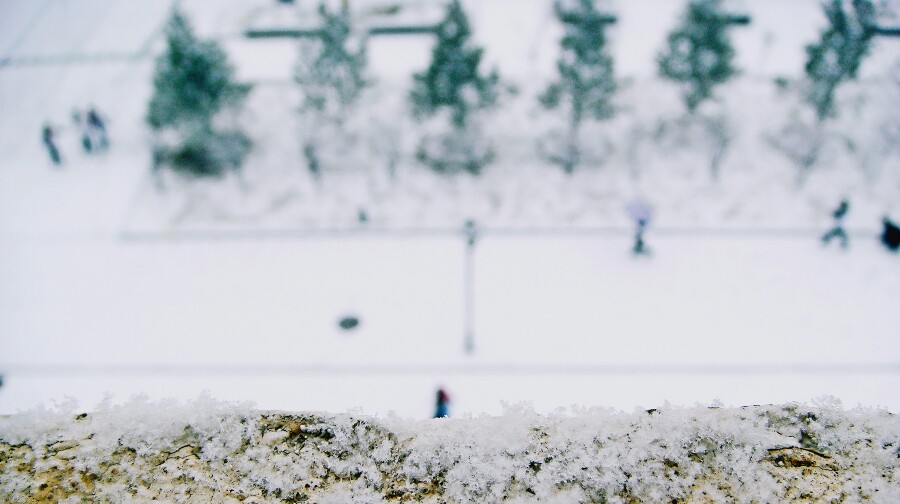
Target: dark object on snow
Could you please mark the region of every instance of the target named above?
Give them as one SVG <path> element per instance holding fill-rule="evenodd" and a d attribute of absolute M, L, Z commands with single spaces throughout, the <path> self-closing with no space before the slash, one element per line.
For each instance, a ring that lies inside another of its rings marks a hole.
<path fill-rule="evenodd" d="M 72 121 L 81 136 L 81 144 L 85 153 L 90 154 L 94 149 L 89 126 L 86 118 L 79 110 L 75 109 L 72 113 Z"/>
<path fill-rule="evenodd" d="M 349 331 L 359 326 L 360 321 L 358 317 L 354 316 L 345 316 L 339 320 L 338 324 L 341 329 Z"/>
<path fill-rule="evenodd" d="M 0 375 L 0 388 L 2 388 L 4 383 L 3 377 L 4 379 L 3 375 Z"/>
<path fill-rule="evenodd" d="M 890 251 L 895 253 L 900 251 L 900 228 L 886 216 L 882 219 L 883 227 L 883 231 L 881 235 L 881 240 L 884 246 Z"/>
<path fill-rule="evenodd" d="M 368 223 L 369 219 L 368 215 L 365 209 L 361 207 L 358 211 L 358 221 L 360 224 L 364 224 Z"/>
<path fill-rule="evenodd" d="M 645 245 L 643 236 L 647 226 L 652 216 L 652 212 L 648 205 L 639 200 L 634 200 L 626 206 L 626 210 L 635 222 L 636 227 L 635 232 L 634 245 L 631 252 L 636 256 L 649 254 L 649 250 Z"/>
<path fill-rule="evenodd" d="M 42 129 L 42 141 L 54 165 L 61 165 L 61 157 L 55 142 L 55 132 L 51 126 L 45 123 Z"/>
<path fill-rule="evenodd" d="M 643 238 L 643 234 L 646 228 L 647 221 L 643 220 L 638 220 L 636 224 L 635 240 L 634 245 L 632 251 L 634 255 L 641 255 L 646 254 L 649 252 L 645 245 Z"/>
<path fill-rule="evenodd" d="M 470 219 L 470 220 L 465 221 L 464 228 L 464 233 L 467 240 L 467 244 L 469 247 L 473 247 L 477 240 L 478 236 L 478 232 L 475 221 Z"/>
<path fill-rule="evenodd" d="M 438 389 L 436 397 L 436 406 L 434 416 L 434 418 L 445 418 L 449 417 L 449 404 L 450 400 L 449 396 L 445 390 L 441 388 L 442 389 Z"/>
<path fill-rule="evenodd" d="M 833 212 L 833 217 L 837 220 L 843 219 L 849 209 L 849 204 L 846 200 L 842 200 L 839 205 L 837 209 Z"/>
<path fill-rule="evenodd" d="M 106 150 L 108 147 L 108 141 L 107 132 L 104 121 L 96 109 L 92 107 L 87 113 L 87 124 L 89 131 L 95 140 L 96 146 L 99 149 Z"/>
<path fill-rule="evenodd" d="M 320 176 L 320 169 L 319 160 L 316 151 L 315 147 L 310 143 L 305 143 L 303 150 L 304 156 L 307 162 L 307 166 L 310 172 L 315 179 L 318 179 Z"/>
<path fill-rule="evenodd" d="M 848 236 L 843 228 L 843 220 L 849 209 L 849 204 L 847 200 L 842 200 L 839 205 L 832 214 L 834 219 L 834 224 L 833 228 L 823 235 L 821 239 L 824 245 L 828 245 L 832 239 L 836 237 L 841 240 L 841 247 L 844 249 L 848 248 L 849 242 Z"/>

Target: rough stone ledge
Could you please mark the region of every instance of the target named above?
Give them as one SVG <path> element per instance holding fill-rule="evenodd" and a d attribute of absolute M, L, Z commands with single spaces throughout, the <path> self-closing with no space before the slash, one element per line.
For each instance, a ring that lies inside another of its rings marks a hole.
<path fill-rule="evenodd" d="M 628 414 L 602 410 L 571 411 L 542 416 L 524 408 L 512 409 L 499 417 L 421 421 L 340 415 L 263 412 L 206 399 L 183 405 L 139 402 L 89 414 L 43 410 L 0 418 L 0 499 L 4 502 L 301 502 L 318 503 L 449 502 L 573 503 L 698 502 L 900 502 L 900 423 L 894 414 L 875 410 L 843 410 L 837 405 L 806 406 L 794 404 L 737 408 L 662 409 Z"/>

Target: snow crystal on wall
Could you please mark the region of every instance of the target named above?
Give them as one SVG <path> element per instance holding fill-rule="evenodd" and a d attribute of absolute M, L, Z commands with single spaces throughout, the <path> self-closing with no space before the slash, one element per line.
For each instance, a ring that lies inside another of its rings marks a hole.
<path fill-rule="evenodd" d="M 404 502 L 671 502 L 900 501 L 899 421 L 890 413 L 873 410 L 842 410 L 839 404 L 757 406 L 734 409 L 706 408 L 649 410 L 627 414 L 604 410 L 577 410 L 542 416 L 522 407 L 507 410 L 502 416 L 418 422 L 339 415 L 262 412 L 203 398 L 189 404 L 136 402 L 84 415 L 68 407 L 41 409 L 0 419 L 0 499 L 9 502 L 47 500 L 79 503 L 84 496 L 100 502 L 163 500 L 177 502 Z"/>

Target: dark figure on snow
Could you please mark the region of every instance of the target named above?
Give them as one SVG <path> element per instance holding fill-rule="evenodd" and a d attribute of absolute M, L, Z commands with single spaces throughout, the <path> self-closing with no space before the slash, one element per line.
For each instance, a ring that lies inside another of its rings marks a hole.
<path fill-rule="evenodd" d="M 636 223 L 636 229 L 635 234 L 634 245 L 632 250 L 633 254 L 638 255 L 647 254 L 648 250 L 645 245 L 643 238 L 643 235 L 647 224 L 647 220 L 643 219 L 638 219 Z"/>
<path fill-rule="evenodd" d="M 101 116 L 93 106 L 87 113 L 87 125 L 90 133 L 94 140 L 95 144 L 98 149 L 105 150 L 108 148 L 108 138 L 105 123 Z"/>
<path fill-rule="evenodd" d="M 464 234 L 467 241 L 467 245 L 469 248 L 473 248 L 478 238 L 478 230 L 476 224 L 474 220 L 466 220 L 464 226 Z"/>
<path fill-rule="evenodd" d="M 55 131 L 49 124 L 45 123 L 42 129 L 42 141 L 54 165 L 61 165 L 61 157 L 55 141 Z"/>
<path fill-rule="evenodd" d="M 91 136 L 90 128 L 88 124 L 86 116 L 76 109 L 72 113 L 72 119 L 73 123 L 77 129 L 81 138 L 81 144 L 84 152 L 90 154 L 93 150 L 93 144 Z"/>
<path fill-rule="evenodd" d="M 450 401 L 449 396 L 444 389 L 438 389 L 436 397 L 436 406 L 435 411 L 434 418 L 444 418 L 449 417 L 449 403 Z"/>
<path fill-rule="evenodd" d="M 635 222 L 635 233 L 634 244 L 632 248 L 632 252 L 635 256 L 644 255 L 648 255 L 650 252 L 646 246 L 644 240 L 644 233 L 651 217 L 651 210 L 646 204 L 639 200 L 633 200 L 626 208 L 629 214 Z"/>
<path fill-rule="evenodd" d="M 882 221 L 883 225 L 883 231 L 880 238 L 884 246 L 890 251 L 896 253 L 900 248 L 900 227 L 899 227 L 889 219 L 889 217 L 885 216 Z"/>
<path fill-rule="evenodd" d="M 312 143 L 305 143 L 303 150 L 304 156 L 307 162 L 307 166 L 314 179 L 318 180 L 320 176 L 320 172 L 319 159 L 315 148 Z"/>
<path fill-rule="evenodd" d="M 842 200 L 839 205 L 832 214 L 834 219 L 834 223 L 833 228 L 823 235 L 821 239 L 824 245 L 827 245 L 835 236 L 841 240 L 841 247 L 845 249 L 849 246 L 849 241 L 848 236 L 843 227 L 843 220 L 849 209 L 849 204 L 847 200 Z"/>

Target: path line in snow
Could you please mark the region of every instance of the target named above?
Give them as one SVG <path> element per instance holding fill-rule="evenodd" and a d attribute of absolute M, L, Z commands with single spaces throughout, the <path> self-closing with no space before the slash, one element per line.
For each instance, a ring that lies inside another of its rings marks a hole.
<path fill-rule="evenodd" d="M 151 50 L 154 42 L 164 34 L 165 28 L 165 22 L 155 29 L 151 33 L 135 51 L 130 53 L 109 53 L 30 55 L 14 56 L 15 51 L 33 27 L 40 19 L 50 0 L 46 0 L 35 17 L 30 22 L 7 52 L 6 56 L 0 55 L 0 68 L 7 67 L 19 67 L 51 65 L 122 63 L 133 63 L 148 59 L 153 56 Z"/>
<path fill-rule="evenodd" d="M 0 67 L 7 66 L 12 67 L 75 64 L 73 65 L 88 64 L 115 63 L 131 63 L 145 59 L 148 55 L 137 53 L 132 54 L 124 53 L 109 53 L 107 54 L 75 55 L 68 55 L 64 54 L 58 55 L 36 56 L 9 57 L 0 60 Z"/>
<path fill-rule="evenodd" d="M 23 376 L 118 375 L 292 375 L 314 376 L 349 375 L 422 375 L 442 374 L 471 375 L 650 375 L 755 375 L 790 374 L 834 375 L 900 374 L 900 362 L 885 363 L 749 364 L 720 364 L 680 365 L 658 364 L 626 365 L 608 364 L 585 365 L 527 364 L 385 365 L 334 365 L 200 364 L 196 365 L 180 364 L 97 364 L 0 364 L 0 371 L 10 377 Z"/>
<path fill-rule="evenodd" d="M 4 50 L 5 56 L 0 53 L 0 67 L 9 62 L 11 57 L 41 18 L 51 2 L 51 0 L 45 0 L 38 9 L 21 30 L 9 47 Z"/>
<path fill-rule="evenodd" d="M 196 230 L 148 232 L 127 231 L 119 233 L 120 240 L 124 242 L 233 241 L 273 239 L 273 240 L 328 238 L 429 238 L 438 238 L 464 235 L 463 226 L 438 228 L 330 228 L 308 229 L 238 230 Z M 821 228 L 714 228 L 663 227 L 649 229 L 648 234 L 661 237 L 743 238 L 750 237 L 773 239 L 818 239 L 825 230 Z M 634 232 L 633 227 L 603 227 L 567 228 L 563 227 L 547 228 L 478 227 L 479 236 L 504 237 L 542 237 L 615 236 L 631 236 Z M 850 237 L 867 239 L 877 237 L 879 232 L 874 229 L 847 230 Z"/>

